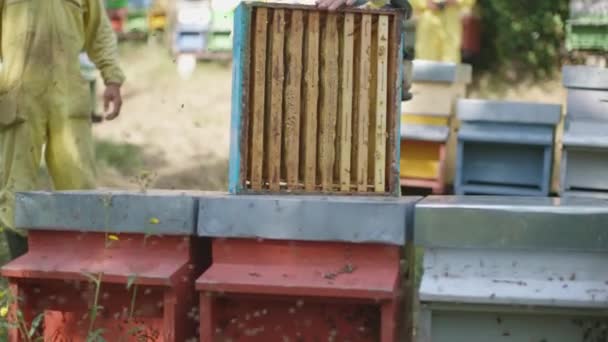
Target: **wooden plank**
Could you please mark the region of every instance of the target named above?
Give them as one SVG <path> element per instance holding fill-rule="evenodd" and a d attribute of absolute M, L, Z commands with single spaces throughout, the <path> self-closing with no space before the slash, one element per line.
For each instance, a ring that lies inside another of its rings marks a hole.
<path fill-rule="evenodd" d="M 392 17 L 390 22 L 389 41 L 392 42 L 399 38 L 399 44 L 389 44 L 389 46 L 388 101 L 389 105 L 387 119 L 387 123 L 389 135 L 388 139 L 388 153 L 386 169 L 386 178 L 388 182 L 388 192 L 395 196 L 400 196 L 401 191 L 400 178 L 400 164 L 401 146 L 400 142 L 401 134 L 401 110 L 405 73 L 404 58 L 404 47 L 405 37 L 403 31 L 402 18 L 398 17 Z"/>
<path fill-rule="evenodd" d="M 314 191 L 316 188 L 316 166 L 317 132 L 317 117 L 319 86 L 319 70 L 320 16 L 320 12 L 311 12 L 308 17 L 308 23 L 305 52 L 305 73 L 304 104 L 304 111 L 303 137 L 304 135 L 303 153 L 304 159 L 303 172 L 305 187 L 306 191 Z"/>
<path fill-rule="evenodd" d="M 271 47 L 271 66 L 269 71 L 270 75 L 270 106 L 269 119 L 268 154 L 266 159 L 268 170 L 268 177 L 269 187 L 271 191 L 280 191 L 281 171 L 282 125 L 283 109 L 283 90 L 285 78 L 284 67 L 285 18 L 285 11 L 278 9 L 273 12 Z"/>
<path fill-rule="evenodd" d="M 304 11 L 294 11 L 291 16 L 290 26 L 287 38 L 287 68 L 285 92 L 285 120 L 284 125 L 285 129 L 284 146 L 284 158 L 285 173 L 288 189 L 298 188 L 299 178 L 300 125 L 301 111 L 301 88 L 302 78 L 304 18 Z"/>
<path fill-rule="evenodd" d="M 336 129 L 338 105 L 339 69 L 338 65 L 339 51 L 338 16 L 334 14 L 327 15 L 324 29 L 322 32 L 321 65 L 321 74 L 322 80 L 321 84 L 320 103 L 319 146 L 319 163 L 321 182 L 323 191 L 331 191 L 333 188 L 333 182 L 335 155 L 335 149 Z"/>
<path fill-rule="evenodd" d="M 251 12 L 250 8 L 243 4 L 238 6 L 235 15 L 235 20 L 233 53 L 234 57 L 231 106 L 231 137 L 229 171 L 229 193 L 234 193 L 240 192 L 246 181 L 248 170 L 248 155 L 249 145 L 247 128 L 248 94 L 248 79 L 250 59 L 249 54 L 250 43 L 249 30 Z"/>
<path fill-rule="evenodd" d="M 362 192 L 367 192 L 368 178 L 368 155 L 370 95 L 370 85 L 371 79 L 370 75 L 371 67 L 371 50 L 372 28 L 372 15 L 363 14 L 361 20 L 359 41 L 357 54 L 359 54 L 358 59 L 358 82 L 356 91 L 358 91 L 356 107 L 357 115 L 356 154 L 356 177 L 357 191 Z"/>
<path fill-rule="evenodd" d="M 339 157 L 339 169 L 340 191 L 350 191 L 351 179 L 351 156 L 353 95 L 354 55 L 355 15 L 351 13 L 345 14 L 343 29 L 341 33 L 342 42 L 341 47 L 342 54 L 341 63 L 341 76 L 339 101 Z"/>
<path fill-rule="evenodd" d="M 262 189 L 263 185 L 264 140 L 265 93 L 266 69 L 268 14 L 268 10 L 264 8 L 257 8 L 255 12 L 255 26 L 253 68 L 254 69 L 252 82 L 253 86 L 253 96 L 251 97 L 253 114 L 252 119 L 251 142 L 251 186 L 253 190 L 258 191 Z"/>
<path fill-rule="evenodd" d="M 387 16 L 386 16 L 379 16 L 378 20 L 377 35 L 376 62 L 377 60 L 376 87 L 375 98 L 376 102 L 375 115 L 375 131 L 374 176 L 374 184 L 375 192 L 381 193 L 386 191 L 386 176 L 385 172 L 386 160 L 387 115 L 387 110 L 388 62 L 389 19 Z"/>

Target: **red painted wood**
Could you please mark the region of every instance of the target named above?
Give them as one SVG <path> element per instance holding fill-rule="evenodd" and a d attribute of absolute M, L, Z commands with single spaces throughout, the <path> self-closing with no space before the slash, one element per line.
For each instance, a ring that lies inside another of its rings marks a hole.
<path fill-rule="evenodd" d="M 104 329 L 103 337 L 108 341 L 119 341 L 130 342 L 141 341 L 180 342 L 199 338 L 196 331 L 199 322 L 197 296 L 194 286 L 194 279 L 210 264 L 209 245 L 202 239 L 175 237 L 148 237 L 126 234 L 119 236 L 119 241 L 114 241 L 108 246 L 105 234 L 93 233 L 41 232 L 35 230 L 29 234 L 30 244 L 28 254 L 8 264 L 2 271 L 10 280 L 12 288 L 24 299 L 18 308 L 27 313 L 28 322 L 39 313 L 44 313 L 44 341 L 65 341 L 84 342 L 89 331 L 90 317 L 89 312 L 95 296 L 95 287 L 83 272 L 97 276 L 101 275 L 102 283 L 97 304 L 102 307 L 92 330 Z M 21 341 L 17 333 L 12 331 L 11 342 Z M 133 276 L 133 284 L 128 290 L 126 285 Z M 131 317 L 131 303 L 134 303 Z"/>
<path fill-rule="evenodd" d="M 214 324 L 216 318 L 214 308 L 214 301 L 211 293 L 204 293 L 200 293 L 200 329 L 199 327 L 200 339 L 202 341 L 213 341 L 214 331 L 215 333 Z"/>
<path fill-rule="evenodd" d="M 254 296 L 238 296 L 216 297 L 212 298 L 215 318 L 213 322 L 213 327 L 200 337 L 202 342 L 221 341 L 266 342 L 271 341 L 332 341 L 375 342 L 379 341 L 381 322 L 380 307 L 373 303 L 362 303 L 354 301 L 336 301 L 325 298 L 311 298 L 305 299 L 296 297 Z"/>
<path fill-rule="evenodd" d="M 257 240 L 213 240 L 213 265 L 197 280 L 197 287 L 200 291 L 201 331 L 201 341 L 207 342 L 228 340 L 254 342 L 277 341 L 367 341 L 397 342 L 398 336 L 396 308 L 401 300 L 399 263 L 401 255 L 399 247 L 368 244 L 328 243 Z M 383 322 L 386 318 L 392 322 Z"/>
<path fill-rule="evenodd" d="M 31 231 L 29 235 L 29 252 L 25 255 L 8 264 L 2 268 L 2 275 L 6 277 L 40 279 L 87 280 L 84 272 L 92 274 L 104 273 L 104 282 L 115 283 L 125 283 L 136 274 L 136 284 L 166 286 L 174 284 L 179 281 L 178 275 L 183 267 L 187 267 L 190 259 L 189 238 L 177 237 L 150 237 L 146 238 L 142 235 L 125 234 L 119 236 L 119 241 L 108 240 L 104 234 L 94 233 L 76 233 Z"/>
<path fill-rule="evenodd" d="M 382 305 L 381 310 L 381 342 L 392 342 L 397 341 L 398 333 L 398 325 L 399 319 L 398 310 L 399 306 L 397 301 L 392 301 Z"/>
<path fill-rule="evenodd" d="M 213 253 L 214 263 L 197 282 L 197 289 L 218 292 L 261 294 L 275 294 L 295 296 L 312 296 L 382 300 L 391 299 L 395 297 L 399 280 L 399 248 L 391 246 L 320 243 L 231 240 L 214 240 L 213 245 Z"/>

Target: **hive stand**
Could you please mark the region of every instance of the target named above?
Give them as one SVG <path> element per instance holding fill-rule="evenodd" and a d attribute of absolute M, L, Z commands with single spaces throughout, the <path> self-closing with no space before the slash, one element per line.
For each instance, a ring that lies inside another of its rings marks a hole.
<path fill-rule="evenodd" d="M 334 12 L 319 11 L 313 6 L 259 3 L 242 3 L 237 9 L 235 16 L 229 191 L 233 193 L 323 193 L 385 195 L 399 195 L 399 153 L 400 109 L 402 93 L 403 51 L 402 20 L 407 13 L 392 9 L 372 10 L 350 9 Z"/>
<path fill-rule="evenodd" d="M 102 336 L 108 341 L 137 341 L 182 342 L 196 337 L 197 318 L 196 294 L 193 281 L 210 263 L 210 247 L 193 236 L 195 225 L 196 201 L 192 194 L 172 192 L 155 192 L 141 193 L 92 191 L 48 193 L 42 192 L 18 194 L 16 200 L 16 227 L 28 230 L 30 252 L 2 267 L 2 275 L 8 278 L 11 294 L 20 300 L 12 305 L 9 318 L 14 320 L 18 312 L 22 313 L 28 324 L 39 314 L 44 314 L 41 332 L 45 341 L 86 341 L 88 333 L 103 329 Z M 15 330 L 10 330 L 9 342 L 17 342 L 26 340 Z M 95 304 L 100 307 L 93 324 L 91 310 Z M 99 280 L 102 286 L 94 285 Z"/>
<path fill-rule="evenodd" d="M 415 60 L 413 64 L 413 85 L 412 89 L 413 99 L 403 104 L 403 112 L 401 122 L 401 185 L 408 187 L 427 188 L 432 190 L 434 194 L 444 194 L 446 185 L 452 183 L 456 146 L 456 134 L 458 123 L 453 116 L 455 104 L 458 99 L 466 97 L 466 87 L 471 82 L 472 74 L 472 66 L 420 60 Z"/>
<path fill-rule="evenodd" d="M 606 339 L 608 322 L 608 265 L 605 261 L 608 256 L 608 230 L 604 224 L 608 219 L 608 203 L 595 199 L 560 199 L 517 197 L 431 197 L 420 202 L 415 209 L 415 244 L 424 248 L 423 266 L 424 272 L 419 292 L 422 307 L 417 342 L 466 342 L 509 341 L 518 342 L 541 341 L 561 342 L 584 341 L 602 341 Z"/>
<path fill-rule="evenodd" d="M 458 145 L 456 169 L 455 192 L 459 195 L 477 195 L 481 194 L 498 195 L 549 196 L 550 188 L 555 132 L 555 128 L 561 118 L 561 105 L 477 100 L 467 100 L 458 101 L 458 115 L 462 123 L 458 135 Z"/>
<path fill-rule="evenodd" d="M 405 329 L 409 335 L 410 327 L 402 322 L 411 319 L 409 287 L 401 280 L 407 276 L 402 270 L 404 249 L 414 204 L 419 198 L 405 198 L 228 195 L 224 196 L 200 198 L 199 236 L 213 238 L 213 264 L 195 284 L 200 292 L 201 341 L 319 341 L 373 341 L 392 342 L 403 341 Z"/>
<path fill-rule="evenodd" d="M 564 71 L 564 84 L 568 92 L 566 127 L 563 140 L 563 146 L 561 172 L 561 196 L 591 196 L 608 197 L 608 69 L 579 66 L 565 66 Z"/>

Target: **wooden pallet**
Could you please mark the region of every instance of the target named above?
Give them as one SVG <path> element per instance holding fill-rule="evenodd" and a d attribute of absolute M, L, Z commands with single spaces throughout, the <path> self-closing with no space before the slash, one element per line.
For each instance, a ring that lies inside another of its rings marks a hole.
<path fill-rule="evenodd" d="M 395 194 L 399 193 L 399 107 L 401 100 L 401 12 L 394 10 L 348 10 L 332 13 L 319 11 L 309 6 L 265 4 L 250 3 L 239 6 L 235 20 L 235 54 L 230 172 L 230 189 L 231 193 L 256 192 Z"/>

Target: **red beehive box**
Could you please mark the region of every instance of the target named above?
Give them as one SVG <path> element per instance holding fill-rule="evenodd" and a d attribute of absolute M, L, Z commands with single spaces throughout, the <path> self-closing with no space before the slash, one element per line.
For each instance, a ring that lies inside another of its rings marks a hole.
<path fill-rule="evenodd" d="M 400 323 L 410 320 L 402 315 L 410 298 L 405 293 L 401 266 L 410 211 L 417 199 L 401 198 L 282 196 L 225 196 L 200 198 L 199 236 L 213 238 L 213 264 L 195 283 L 200 292 L 201 342 L 216 341 L 368 341 L 397 342 L 406 327 Z"/>
<path fill-rule="evenodd" d="M 88 341 L 87 337 L 98 332 L 107 341 L 140 341 L 181 342 L 197 336 L 196 298 L 194 280 L 210 262 L 209 249 L 201 239 L 193 237 L 195 202 L 192 196 L 174 193 L 150 193 L 144 194 L 85 192 L 67 193 L 37 193 L 17 194 L 16 223 L 18 227 L 29 230 L 29 252 L 2 267 L 2 275 L 8 278 L 12 297 L 21 299 L 11 306 L 9 319 L 15 322 L 18 312 L 22 314 L 27 327 L 40 314 L 44 318 L 38 333 L 46 341 Z M 18 330 L 10 330 L 10 342 L 24 341 Z"/>

